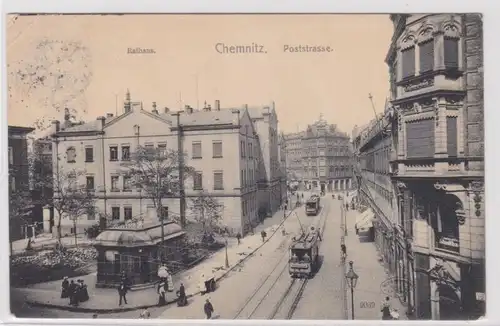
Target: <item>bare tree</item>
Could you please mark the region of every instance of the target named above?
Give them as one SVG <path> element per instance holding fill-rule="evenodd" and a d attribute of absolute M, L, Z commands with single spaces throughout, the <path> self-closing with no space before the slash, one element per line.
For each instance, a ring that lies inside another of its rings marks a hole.
<path fill-rule="evenodd" d="M 83 215 L 90 214 L 94 214 L 95 196 L 93 190 L 87 189 L 86 184 L 82 185 L 78 183 L 79 177 L 85 175 L 85 171 L 71 170 L 67 172 L 60 168 L 53 173 L 53 189 L 54 191 L 53 206 L 58 215 L 57 227 L 57 239 L 60 246 L 62 237 L 61 228 L 61 219 L 68 218 L 72 220 L 75 233 L 75 245 L 77 241 L 77 234 L 76 230 L 78 219 Z"/>
<path fill-rule="evenodd" d="M 13 251 L 12 241 L 11 237 L 14 231 L 14 228 L 29 224 L 27 218 L 31 217 L 33 205 L 29 191 L 28 185 L 23 184 L 19 185 L 20 184 L 15 185 L 9 184 L 9 209 L 10 245 L 10 249 L 11 255 Z M 11 168 L 8 175 L 14 175 L 15 171 Z M 11 182 L 15 184 L 15 181 Z"/>
<path fill-rule="evenodd" d="M 191 199 L 192 209 L 194 216 L 194 220 L 202 226 L 203 235 L 205 236 L 214 233 L 224 233 L 225 231 L 221 225 L 222 220 L 221 209 L 222 207 L 218 200 L 202 191 L 200 191 L 197 197 Z"/>
<path fill-rule="evenodd" d="M 145 197 L 151 199 L 156 210 L 158 217 L 163 224 L 165 218 L 175 219 L 173 214 L 168 215 L 168 207 L 163 206 L 163 200 L 169 197 L 178 196 L 181 190 L 179 179 L 181 173 L 186 181 L 186 178 L 192 175 L 194 170 L 188 166 L 179 167 L 179 155 L 184 155 L 175 150 L 167 149 L 166 147 L 160 148 L 138 146 L 134 152 L 130 154 L 130 160 L 122 162 L 123 172 L 128 181 L 128 186 L 140 189 Z M 162 226 L 162 244 L 164 237 L 164 231 Z M 177 221 L 183 225 L 185 221 Z"/>

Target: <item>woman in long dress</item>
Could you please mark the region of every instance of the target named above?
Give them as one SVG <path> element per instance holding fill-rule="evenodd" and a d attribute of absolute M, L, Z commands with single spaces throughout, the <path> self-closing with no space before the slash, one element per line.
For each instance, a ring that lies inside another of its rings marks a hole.
<path fill-rule="evenodd" d="M 165 281 L 161 281 L 158 286 L 158 287 L 157 291 L 159 296 L 158 303 L 159 306 L 162 306 L 166 304 L 166 294 L 165 285 Z"/>
<path fill-rule="evenodd" d="M 61 298 L 68 298 L 69 296 L 69 283 L 68 278 L 69 277 L 65 276 L 62 282 L 61 291 Z"/>

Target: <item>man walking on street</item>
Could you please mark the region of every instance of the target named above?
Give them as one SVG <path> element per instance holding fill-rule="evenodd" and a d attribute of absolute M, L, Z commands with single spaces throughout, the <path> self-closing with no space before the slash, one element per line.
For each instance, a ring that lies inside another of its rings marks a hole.
<path fill-rule="evenodd" d="M 119 299 L 119 304 L 121 307 L 122 303 L 122 299 L 126 305 L 127 303 L 126 294 L 128 290 L 127 286 L 125 282 L 121 282 L 119 288 L 118 287 Z"/>
<path fill-rule="evenodd" d="M 238 232 L 236 236 L 238 245 L 241 243 L 241 234 Z"/>
<path fill-rule="evenodd" d="M 265 239 L 267 235 L 267 234 L 264 230 L 261 232 L 262 242 L 265 242 Z"/>
<path fill-rule="evenodd" d="M 214 309 L 211 303 L 207 297 L 205 304 L 204 305 L 204 311 L 207 317 L 207 319 L 211 319 Z"/>
<path fill-rule="evenodd" d="M 341 245 L 342 260 L 343 259 L 345 260 L 347 254 L 346 253 L 346 246 L 343 242 Z"/>

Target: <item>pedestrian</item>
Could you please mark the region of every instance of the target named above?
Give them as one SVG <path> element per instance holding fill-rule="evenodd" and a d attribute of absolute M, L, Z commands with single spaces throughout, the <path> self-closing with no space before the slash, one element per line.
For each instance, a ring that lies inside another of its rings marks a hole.
<path fill-rule="evenodd" d="M 119 303 L 120 307 L 122 304 L 122 300 L 125 304 L 129 304 L 127 302 L 126 296 L 128 289 L 127 284 L 126 286 L 125 282 L 121 282 L 118 288 L 119 299 Z"/>
<path fill-rule="evenodd" d="M 317 232 L 319 240 L 322 241 L 321 232 L 321 230 L 322 229 L 318 228 Z"/>
<path fill-rule="evenodd" d="M 178 293 L 178 306 L 183 306 L 187 305 L 187 299 L 185 291 L 185 288 L 183 283 L 181 283 L 180 286 Z"/>
<path fill-rule="evenodd" d="M 63 279 L 61 287 L 61 298 L 68 298 L 69 296 L 69 283 L 68 278 L 66 275 Z"/>
<path fill-rule="evenodd" d="M 357 224 L 355 224 L 355 232 L 357 236 L 359 234 L 359 230 L 357 226 Z"/>
<path fill-rule="evenodd" d="M 80 302 L 84 302 L 89 300 L 89 297 L 87 285 L 85 284 L 83 280 L 80 280 Z"/>
<path fill-rule="evenodd" d="M 207 319 L 211 319 L 212 315 L 214 311 L 214 309 L 209 299 L 207 298 L 205 303 L 204 306 L 204 311 L 207 317 Z"/>
<path fill-rule="evenodd" d="M 71 281 L 68 288 L 70 303 L 70 305 L 78 305 L 77 294 L 77 286 L 73 279 Z"/>
<path fill-rule="evenodd" d="M 344 260 L 347 254 L 346 251 L 346 246 L 343 242 L 341 245 L 341 251 L 342 257 Z"/>
<path fill-rule="evenodd" d="M 159 294 L 158 301 L 158 306 L 162 306 L 166 304 L 166 283 L 163 279 L 158 285 L 157 290 L 158 296 Z"/>
<path fill-rule="evenodd" d="M 241 243 L 241 235 L 239 231 L 236 236 L 238 245 Z"/>
<path fill-rule="evenodd" d="M 381 308 L 382 316 L 382 320 L 392 320 L 390 304 L 390 297 L 389 299 L 388 295 L 382 303 Z"/>
<path fill-rule="evenodd" d="M 346 210 L 347 212 L 349 209 L 349 204 L 347 203 L 345 204 Z"/>
<path fill-rule="evenodd" d="M 262 242 L 265 242 L 265 239 L 267 235 L 267 234 L 264 230 L 262 231 L 261 232 Z"/>

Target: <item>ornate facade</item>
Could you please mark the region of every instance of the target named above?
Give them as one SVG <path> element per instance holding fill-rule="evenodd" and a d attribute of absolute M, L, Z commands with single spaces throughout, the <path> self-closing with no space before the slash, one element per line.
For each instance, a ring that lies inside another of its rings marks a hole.
<path fill-rule="evenodd" d="M 484 313 L 485 272 L 484 267 L 484 147 L 482 37 L 482 21 L 479 14 L 442 14 L 420 15 L 391 15 L 395 30 L 386 61 L 390 69 L 391 91 L 391 108 L 387 114 L 393 125 L 392 131 L 394 150 L 391 160 L 392 177 L 397 198 L 398 218 L 394 232 L 395 269 L 398 277 L 397 288 L 400 297 L 408 306 L 409 313 L 418 319 L 467 319 Z"/>
<path fill-rule="evenodd" d="M 352 153 L 350 143 L 350 137 L 345 133 L 339 131 L 335 125 L 329 124 L 320 117 L 320 119 L 307 127 L 306 131 L 300 133 L 287 135 L 287 167 L 293 169 L 296 176 L 300 176 L 300 180 L 307 189 L 311 189 L 317 191 L 341 191 L 352 189 L 353 184 L 352 179 L 353 175 L 352 170 Z"/>

